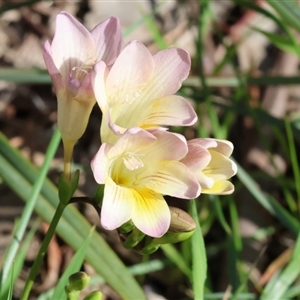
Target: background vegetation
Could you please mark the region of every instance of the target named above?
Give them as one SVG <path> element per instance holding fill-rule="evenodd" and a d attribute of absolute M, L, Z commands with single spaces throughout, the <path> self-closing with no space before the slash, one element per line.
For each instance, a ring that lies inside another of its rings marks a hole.
<path fill-rule="evenodd" d="M 296 0 L 285 1 L 241 0 L 130 1 L 2 1 L 0 9 L 0 148 L 0 255 L 3 267 L 0 299 L 18 299 L 31 266 L 58 202 L 56 185 L 62 166 L 62 152 L 59 135 L 55 130 L 56 114 L 56 100 L 41 54 L 42 43 L 53 37 L 55 17 L 59 11 L 66 10 L 73 14 L 90 29 L 104 19 L 112 15 L 119 17 L 123 27 L 125 40 L 139 39 L 147 45 L 152 53 L 170 46 L 185 48 L 192 55 L 192 71 L 179 92 L 192 102 L 199 116 L 198 125 L 180 132 L 189 137 L 212 137 L 230 139 L 235 147 L 233 156 L 239 166 L 237 175 L 232 180 L 237 190 L 233 195 L 223 197 L 202 195 L 195 202 L 168 199 L 169 203 L 189 211 L 200 225 L 192 238 L 176 245 L 165 245 L 152 255 L 142 256 L 124 248 L 116 232 L 108 232 L 102 229 L 96 212 L 88 205 L 68 206 L 57 229 L 57 235 L 52 241 L 32 295 L 33 299 L 63 299 L 63 290 L 58 288 L 53 296 L 53 290 L 68 265 L 75 271 L 81 269 L 93 276 L 88 291 L 100 289 L 106 299 L 141 299 L 142 289 L 149 299 L 199 299 L 204 288 L 205 299 L 300 299 L 300 240 L 299 236 L 300 214 L 300 176 L 298 159 L 300 136 L 300 87 L 299 62 L 300 6 Z M 98 107 L 94 108 L 87 131 L 76 146 L 74 162 L 81 171 L 80 187 L 76 195 L 94 195 L 96 188 L 89 165 L 90 160 L 99 148 L 99 129 L 101 117 Z M 201 249 L 202 234 L 204 238 L 207 261 Z M 91 232 L 93 224 L 97 229 Z"/>

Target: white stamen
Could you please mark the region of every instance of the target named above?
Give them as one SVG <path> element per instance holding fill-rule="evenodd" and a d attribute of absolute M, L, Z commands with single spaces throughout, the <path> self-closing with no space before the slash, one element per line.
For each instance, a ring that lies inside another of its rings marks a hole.
<path fill-rule="evenodd" d="M 138 150 L 136 152 L 132 153 L 132 152 L 127 153 L 123 159 L 124 165 L 125 165 L 127 169 L 132 170 L 130 171 L 138 169 L 144 166 L 144 164 L 142 160 L 141 160 L 139 156 L 145 156 L 145 154 L 136 154 L 136 153 Z"/>

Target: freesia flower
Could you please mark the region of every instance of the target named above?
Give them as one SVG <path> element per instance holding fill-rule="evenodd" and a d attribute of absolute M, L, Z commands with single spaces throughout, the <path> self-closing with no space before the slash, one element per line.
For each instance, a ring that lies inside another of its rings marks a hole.
<path fill-rule="evenodd" d="M 201 192 L 205 194 L 212 194 L 221 195 L 230 194 L 234 191 L 234 187 L 232 183 L 227 180 L 237 173 L 237 165 L 228 157 L 232 154 L 233 148 L 232 143 L 226 140 L 222 140 L 206 138 L 196 138 L 188 141 L 188 145 L 189 151 L 187 155 L 181 162 L 188 166 L 195 176 L 196 176 L 201 187 Z"/>
<path fill-rule="evenodd" d="M 131 220 L 139 230 L 152 237 L 160 237 L 169 230 L 171 216 L 169 208 L 163 196 L 167 195 L 187 199 L 196 198 L 200 192 L 200 187 L 196 178 L 184 164 L 179 161 L 186 156 L 188 149 L 186 141 L 183 136 L 158 129 L 152 133 L 136 127 L 127 130 L 114 145 L 103 143 L 91 164 L 95 180 L 100 184 L 105 184 L 103 201 L 101 213 L 101 222 L 104 228 L 111 230 L 118 228 L 127 221 Z"/>
<path fill-rule="evenodd" d="M 66 12 L 62 12 L 57 15 L 55 35 L 51 44 L 47 40 L 43 49 L 43 54 L 46 65 L 52 80 L 57 97 L 58 103 L 58 127 L 61 133 L 64 143 L 74 143 L 81 137 L 85 130 L 92 108 L 96 102 L 91 84 L 91 72 L 93 67 L 98 61 L 103 60 L 108 65 L 112 64 L 121 50 L 122 46 L 122 40 L 120 24 L 118 19 L 114 17 L 108 19 L 99 24 L 90 32 L 77 20 L 73 16 Z"/>
<path fill-rule="evenodd" d="M 107 142 L 114 143 L 118 137 L 112 135 L 111 130 L 117 135 L 122 135 L 129 127 L 139 127 L 147 130 L 164 126 L 189 126 L 196 122 L 197 118 L 196 114 L 194 110 L 187 100 L 180 96 L 174 95 L 180 88 L 183 80 L 187 79 L 190 69 L 190 56 L 185 50 L 174 48 L 167 49 L 159 52 L 152 56 L 148 49 L 139 41 L 132 41 L 125 48 L 118 57 L 109 72 L 104 62 L 99 62 L 95 67 L 94 92 L 98 103 L 103 113 L 103 120 L 101 128 L 101 137 L 103 142 Z"/>

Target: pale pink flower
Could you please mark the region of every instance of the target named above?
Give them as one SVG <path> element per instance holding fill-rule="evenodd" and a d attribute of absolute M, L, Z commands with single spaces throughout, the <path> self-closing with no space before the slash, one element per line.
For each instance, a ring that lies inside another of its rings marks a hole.
<path fill-rule="evenodd" d="M 101 62 L 95 66 L 95 71 L 94 90 L 97 101 L 103 113 L 103 119 L 101 131 L 101 137 L 103 141 L 112 143 L 116 141 L 117 137 L 113 137 L 111 130 L 117 135 L 123 134 L 130 127 L 139 127 L 147 130 L 164 126 L 188 126 L 193 124 L 197 121 L 197 116 L 194 110 L 187 100 L 180 96 L 174 95 L 179 89 L 182 83 L 188 76 L 190 69 L 190 57 L 187 51 L 181 49 L 173 48 L 160 51 L 152 56 L 148 49 L 139 41 L 132 41 L 125 48 L 118 57 L 109 71 L 105 63 Z"/>
<path fill-rule="evenodd" d="M 226 140 L 222 140 L 206 138 L 196 138 L 188 141 L 188 145 L 189 151 L 187 155 L 181 162 L 188 166 L 200 183 L 202 193 L 207 194 L 213 194 L 220 195 L 231 194 L 234 190 L 234 185 L 227 180 L 237 173 L 237 165 L 228 157 L 232 154 L 233 148 L 232 143 Z"/>
<path fill-rule="evenodd" d="M 184 164 L 179 162 L 188 152 L 186 140 L 183 136 L 161 130 L 157 130 L 151 133 L 140 128 L 135 127 L 127 130 L 114 145 L 103 143 L 91 164 L 95 180 L 100 184 L 105 184 L 104 195 L 101 213 L 101 222 L 105 229 L 114 230 L 131 219 L 137 228 L 146 234 L 153 237 L 159 237 L 166 233 L 170 225 L 170 211 L 163 196 L 168 195 L 186 199 L 190 199 L 198 196 L 200 192 L 199 184 L 196 178 Z"/>
<path fill-rule="evenodd" d="M 121 50 L 122 46 L 122 40 L 120 24 L 118 18 L 112 17 L 99 24 L 90 32 L 77 20 L 73 16 L 66 12 L 62 12 L 57 15 L 55 35 L 51 44 L 47 40 L 43 49 L 43 54 L 46 65 L 52 80 L 57 97 L 58 103 L 58 127 L 61 133 L 63 140 L 75 143 L 82 135 L 86 128 L 90 113 L 96 101 L 94 95 L 91 84 L 91 72 L 94 65 L 102 59 L 108 65 L 112 64 Z"/>

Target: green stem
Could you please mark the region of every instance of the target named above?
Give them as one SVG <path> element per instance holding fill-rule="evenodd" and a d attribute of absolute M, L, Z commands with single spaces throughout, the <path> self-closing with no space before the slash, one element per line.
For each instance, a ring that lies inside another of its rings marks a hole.
<path fill-rule="evenodd" d="M 58 206 L 51 222 L 49 228 L 43 241 L 40 249 L 36 259 L 31 269 L 29 276 L 27 280 L 22 294 L 20 300 L 27 300 L 35 279 L 40 269 L 41 264 L 44 258 L 49 244 L 54 234 L 59 221 L 61 217 L 66 206 L 66 204 L 59 202 Z"/>
<path fill-rule="evenodd" d="M 64 175 L 67 180 L 70 181 L 71 177 L 71 170 L 73 151 L 75 143 L 71 141 L 66 140 L 68 141 L 63 140 L 64 150 Z"/>

